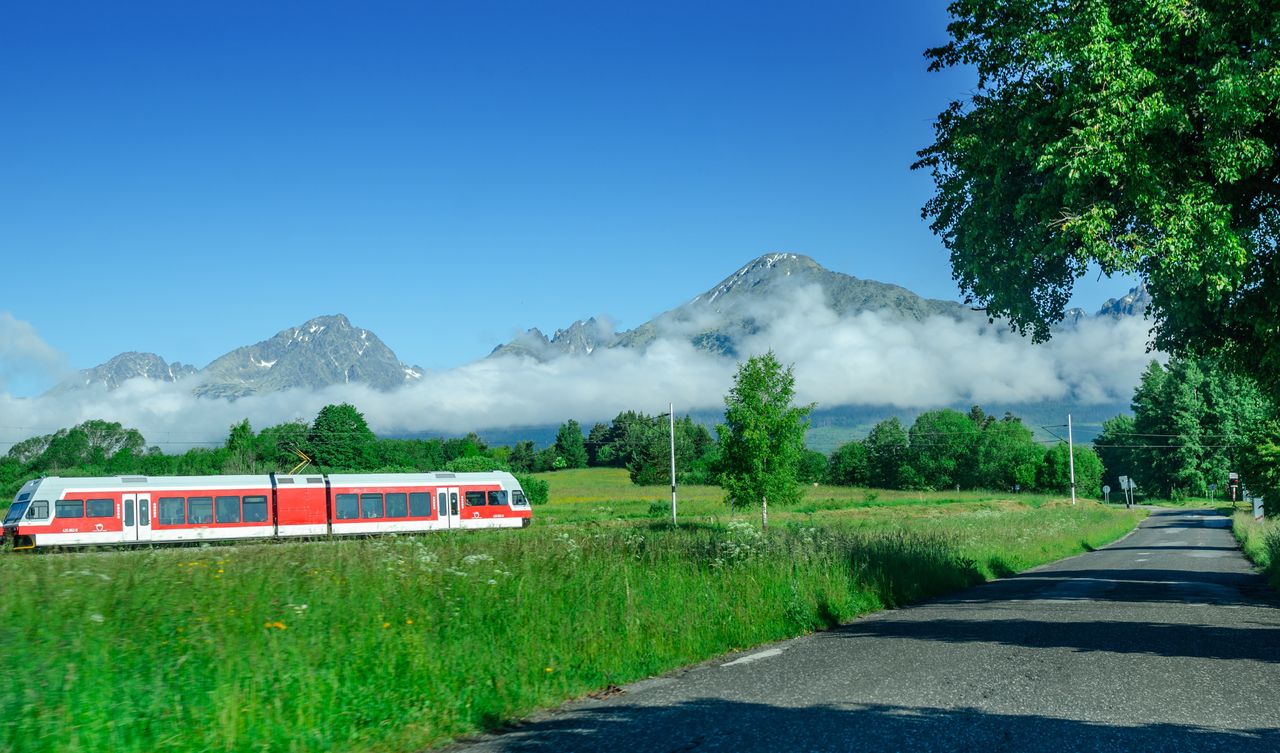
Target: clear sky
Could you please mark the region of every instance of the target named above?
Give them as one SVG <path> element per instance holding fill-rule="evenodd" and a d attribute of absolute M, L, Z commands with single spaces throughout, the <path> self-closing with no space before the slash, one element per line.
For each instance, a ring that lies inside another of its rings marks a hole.
<path fill-rule="evenodd" d="M 319 314 L 340 313 L 378 334 L 405 362 L 443 370 L 481 357 L 528 326 L 550 331 L 595 314 L 630 328 L 710 287 L 762 252 L 805 253 L 832 270 L 903 285 L 927 297 L 958 298 L 944 249 L 919 216 L 933 186 L 927 174 L 908 170 L 916 151 L 931 142 L 933 116 L 974 84 L 967 71 L 927 74 L 922 50 L 944 42 L 947 18 L 942 0 L 900 3 L 604 2 L 121 2 L 8 4 L 0 16 L 0 155 L 0 246 L 6 282 L 0 308 L 29 325 L 75 367 L 93 366 L 124 350 L 142 350 L 201 366 L 234 347 L 258 341 Z M 1089 311 L 1133 282 L 1088 279 L 1076 300 Z"/>

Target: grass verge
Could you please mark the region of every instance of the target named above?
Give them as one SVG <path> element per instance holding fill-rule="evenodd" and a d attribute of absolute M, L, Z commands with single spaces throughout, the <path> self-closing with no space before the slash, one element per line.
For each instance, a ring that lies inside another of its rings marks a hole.
<path fill-rule="evenodd" d="M 1233 531 L 1245 555 L 1262 570 L 1274 588 L 1280 589 L 1280 519 L 1266 518 L 1260 521 L 1255 520 L 1250 512 L 1236 511 L 1232 517 Z"/>
<path fill-rule="evenodd" d="M 901 605 L 1102 545 L 1128 532 L 1142 514 L 1041 498 L 1025 501 L 970 496 L 944 503 L 904 496 L 895 506 L 854 493 L 845 504 L 816 504 L 812 511 L 782 510 L 766 535 L 748 515 L 734 518 L 718 507 L 690 513 L 689 523 L 673 530 L 647 499 L 601 505 L 586 501 L 538 508 L 553 523 L 519 531 L 225 547 L 10 556 L 0 559 L 0 645 L 13 670 L 0 691 L 0 749 L 67 751 L 411 751 L 499 725 L 547 705 L 742 648 L 837 624 L 878 608 Z"/>

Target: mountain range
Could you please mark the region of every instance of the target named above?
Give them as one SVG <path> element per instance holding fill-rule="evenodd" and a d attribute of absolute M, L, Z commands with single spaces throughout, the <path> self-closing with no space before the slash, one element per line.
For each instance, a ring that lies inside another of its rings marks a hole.
<path fill-rule="evenodd" d="M 707 291 L 633 329 L 620 332 L 594 318 L 577 321 L 548 337 L 534 327 L 510 342 L 495 347 L 489 357 L 517 356 L 545 361 L 564 356 L 588 356 L 603 349 L 624 348 L 643 349 L 660 337 L 682 337 L 699 349 L 736 358 L 743 338 L 759 331 L 765 323 L 757 320 L 766 304 L 798 286 L 820 287 L 830 309 L 841 317 L 874 310 L 902 320 L 923 320 L 937 315 L 956 319 L 985 316 L 957 302 L 924 298 L 902 287 L 828 270 L 806 255 L 775 253 L 756 258 Z M 142 378 L 167 382 L 190 381 L 194 395 L 210 398 L 235 398 L 295 388 L 317 388 L 356 381 L 386 391 L 422 379 L 423 368 L 406 365 L 371 331 L 353 326 L 343 314 L 317 317 L 256 344 L 237 348 L 201 368 L 142 352 L 123 353 L 56 386 L 46 394 L 61 395 L 88 388 L 115 389 L 129 379 Z M 1105 317 L 1142 316 L 1150 300 L 1141 285 L 1120 298 L 1107 301 L 1094 316 Z M 1078 308 L 1068 313 L 1066 327 L 1090 316 Z"/>
<path fill-rule="evenodd" d="M 353 326 L 344 314 L 315 317 L 299 326 L 281 331 L 267 340 L 232 350 L 201 369 L 178 362 L 168 363 L 161 356 L 151 353 L 129 352 L 118 355 L 101 365 L 84 370 L 50 390 L 46 395 L 60 395 L 83 389 L 98 388 L 115 389 L 129 379 L 144 378 L 167 382 L 190 381 L 196 396 L 215 398 L 233 398 L 300 387 L 319 388 L 335 384 L 359 382 L 387 391 L 422 378 L 423 368 L 406 366 L 372 331 Z"/>

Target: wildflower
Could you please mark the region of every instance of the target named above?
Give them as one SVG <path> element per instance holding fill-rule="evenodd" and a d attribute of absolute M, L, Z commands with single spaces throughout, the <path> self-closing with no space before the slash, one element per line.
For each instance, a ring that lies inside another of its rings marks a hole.
<path fill-rule="evenodd" d="M 549 666 L 545 668 L 545 672 L 547 673 L 551 673 L 555 670 L 551 667 Z"/>
<path fill-rule="evenodd" d="M 382 626 L 384 628 L 382 629 L 387 629 L 391 626 L 391 622 L 384 622 Z"/>
<path fill-rule="evenodd" d="M 492 585 L 496 585 L 497 581 L 494 579 L 489 579 L 486 584 Z"/>
<path fill-rule="evenodd" d="M 96 623 L 103 623 L 105 619 L 104 616 L 98 613 L 93 613 L 89 615 L 89 620 Z"/>
<path fill-rule="evenodd" d="M 283 631 L 283 630 L 287 629 L 286 625 L 280 621 L 271 621 L 264 623 L 264 629 L 275 629 Z"/>
<path fill-rule="evenodd" d="M 413 619 L 409 618 L 411 619 L 406 619 L 406 625 L 411 625 L 414 623 Z"/>
<path fill-rule="evenodd" d="M 218 574 L 221 574 L 225 572 L 225 570 L 221 568 L 220 567 L 217 571 Z"/>
<path fill-rule="evenodd" d="M 493 560 L 492 556 L 485 554 L 472 554 L 464 557 L 462 561 L 466 565 L 472 565 Z"/>

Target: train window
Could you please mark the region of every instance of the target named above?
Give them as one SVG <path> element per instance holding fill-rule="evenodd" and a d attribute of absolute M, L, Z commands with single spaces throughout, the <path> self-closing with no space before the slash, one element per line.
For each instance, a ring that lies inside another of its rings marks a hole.
<path fill-rule="evenodd" d="M 141 526 L 150 526 L 150 505 L 149 500 L 140 498 L 137 500 L 138 506 L 138 521 Z"/>
<path fill-rule="evenodd" d="M 86 503 L 86 517 L 114 517 L 115 513 L 114 499 L 89 499 Z"/>
<path fill-rule="evenodd" d="M 511 495 L 512 505 L 520 507 L 527 506 L 528 504 L 527 500 L 522 490 L 512 490 Z"/>
<path fill-rule="evenodd" d="M 58 500 L 55 504 L 55 518 L 80 518 L 84 517 L 84 504 L 82 500 Z"/>
<path fill-rule="evenodd" d="M 195 525 L 202 524 L 209 524 L 213 522 L 213 497 L 191 497 L 187 499 L 188 505 L 188 523 Z"/>
<path fill-rule="evenodd" d="M 432 513 L 432 496 L 430 492 L 411 492 L 409 495 L 409 513 L 411 517 L 429 517 Z"/>
<path fill-rule="evenodd" d="M 357 519 L 359 516 L 359 509 L 358 496 L 355 494 L 337 494 L 335 497 L 335 506 L 336 518 L 340 520 L 351 519 Z"/>
<path fill-rule="evenodd" d="M 386 500 L 386 516 L 389 518 L 405 518 L 408 514 L 407 493 L 387 493 L 385 498 Z"/>
<path fill-rule="evenodd" d="M 215 505 L 216 519 L 218 523 L 235 523 L 240 522 L 240 496 L 218 496 L 215 500 Z"/>
<path fill-rule="evenodd" d="M 360 494 L 361 517 L 367 519 L 374 519 L 384 517 L 383 501 L 383 495 L 379 493 Z"/>
<path fill-rule="evenodd" d="M 185 512 L 185 501 L 183 497 L 161 497 L 158 501 L 159 506 L 158 521 L 160 525 L 182 525 L 186 523 Z"/>
<path fill-rule="evenodd" d="M 266 522 L 268 518 L 267 513 L 267 498 L 264 496 L 245 496 L 243 499 L 243 521 L 247 523 L 260 522 Z"/>
<path fill-rule="evenodd" d="M 488 504 L 491 506 L 507 506 L 508 502 L 508 493 L 504 490 L 488 491 Z"/>
<path fill-rule="evenodd" d="M 49 504 L 47 500 L 41 500 L 31 503 L 25 517 L 28 519 L 43 519 L 48 517 L 49 511 Z"/>
<path fill-rule="evenodd" d="M 486 504 L 485 499 L 485 493 L 482 491 L 468 491 L 464 492 L 465 504 L 468 507 L 484 506 Z"/>
<path fill-rule="evenodd" d="M 447 510 L 447 499 L 445 491 L 440 491 L 438 497 L 438 509 L 442 511 Z"/>
<path fill-rule="evenodd" d="M 125 500 L 123 507 L 123 525 L 127 528 L 133 527 L 135 523 L 135 506 L 133 502 L 129 500 Z"/>

